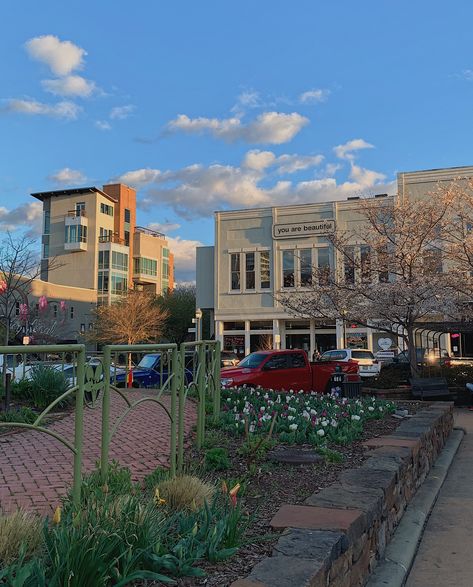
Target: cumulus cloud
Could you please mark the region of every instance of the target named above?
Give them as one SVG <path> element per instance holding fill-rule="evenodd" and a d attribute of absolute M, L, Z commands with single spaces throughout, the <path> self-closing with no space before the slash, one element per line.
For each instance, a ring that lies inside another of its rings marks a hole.
<path fill-rule="evenodd" d="M 247 152 L 243 161 L 243 167 L 248 169 L 252 169 L 258 171 L 264 170 L 264 169 L 273 165 L 276 159 L 276 157 L 274 153 L 270 151 L 251 150 Z"/>
<path fill-rule="evenodd" d="M 6 101 L 6 103 L 1 109 L 1 111 L 9 113 L 17 113 L 35 116 L 47 116 L 72 120 L 77 118 L 82 109 L 75 103 L 68 101 L 63 101 L 52 104 L 47 104 L 31 99 L 11 99 Z"/>
<path fill-rule="evenodd" d="M 166 234 L 169 232 L 172 232 L 179 229 L 181 225 L 177 223 L 173 223 L 169 222 L 160 223 L 154 222 L 156 223 L 152 223 L 148 224 L 148 228 L 155 231 Z"/>
<path fill-rule="evenodd" d="M 192 282 L 195 278 L 196 254 L 196 247 L 203 246 L 203 243 L 197 240 L 186 240 L 178 236 L 176 237 L 166 237 L 169 243 L 169 247 L 174 256 L 175 275 L 178 282 Z"/>
<path fill-rule="evenodd" d="M 83 64 L 83 59 L 87 54 L 85 50 L 70 41 L 61 41 L 57 36 L 51 35 L 43 35 L 31 39 L 26 42 L 25 47 L 30 57 L 46 64 L 51 70 L 55 74 L 59 76 L 65 76 L 74 70 L 80 68 Z"/>
<path fill-rule="evenodd" d="M 318 166 L 324 159 L 323 155 L 302 155 L 292 154 L 294 155 L 285 154 L 278 157 L 276 161 L 278 168 L 278 174 L 290 174 L 299 171 Z"/>
<path fill-rule="evenodd" d="M 66 167 L 47 177 L 49 180 L 59 185 L 70 185 L 74 184 L 83 183 L 88 179 L 81 171 L 72 169 L 68 167 Z"/>
<path fill-rule="evenodd" d="M 10 210 L 4 207 L 0 207 L 0 230 L 13 232 L 19 229 L 27 228 L 26 235 L 31 238 L 35 238 L 41 234 L 42 230 L 42 221 L 43 207 L 41 202 L 37 201 L 20 205 Z"/>
<path fill-rule="evenodd" d="M 353 139 L 341 145 L 334 147 L 334 151 L 337 157 L 341 159 L 352 160 L 354 159 L 354 153 L 359 150 L 366 149 L 370 149 L 375 147 L 363 139 Z"/>
<path fill-rule="evenodd" d="M 183 114 L 179 115 L 168 123 L 166 128 L 168 132 L 184 132 L 188 134 L 197 134 L 208 133 L 215 137 L 230 142 L 234 142 L 239 140 L 250 143 L 282 144 L 291 141 L 309 121 L 307 118 L 295 112 L 289 114 L 276 112 L 264 112 L 251 122 L 245 123 L 237 117 L 224 119 L 200 117 L 196 118 L 191 118 Z"/>
<path fill-rule="evenodd" d="M 100 129 L 98 130 L 106 131 L 111 130 L 112 127 L 109 122 L 101 120 L 97 120 L 94 124 L 96 128 Z"/>
<path fill-rule="evenodd" d="M 302 93 L 299 97 L 299 102 L 303 104 L 314 104 L 318 103 L 325 102 L 330 94 L 330 91 L 326 89 L 313 89 Z"/>
<path fill-rule="evenodd" d="M 81 76 L 75 75 L 71 75 L 62 78 L 42 80 L 41 84 L 45 90 L 53 94 L 63 96 L 90 97 L 97 89 L 96 83 Z"/>
<path fill-rule="evenodd" d="M 156 169 L 145 168 L 127 172 L 115 179 L 121 183 L 135 187 L 141 187 L 151 183 L 157 179 L 161 172 Z"/>
<path fill-rule="evenodd" d="M 134 111 L 136 106 L 132 105 L 125 105 L 112 108 L 110 115 L 109 115 L 112 120 L 116 119 L 120 120 L 128 118 Z"/>

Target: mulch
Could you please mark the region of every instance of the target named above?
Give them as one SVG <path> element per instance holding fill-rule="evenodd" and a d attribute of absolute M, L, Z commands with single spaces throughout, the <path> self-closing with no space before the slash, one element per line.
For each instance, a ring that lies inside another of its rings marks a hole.
<path fill-rule="evenodd" d="M 268 524 L 282 504 L 301 504 L 312 494 L 334 483 L 342 471 L 359 467 L 367 457 L 361 442 L 372 438 L 393 433 L 402 420 L 391 416 L 381 420 L 372 420 L 366 424 L 362 438 L 346 446 L 331 445 L 330 448 L 342 454 L 345 459 L 340 463 L 326 463 L 302 465 L 293 465 L 264 462 L 258 464 L 256 472 L 248 481 L 246 493 L 240 498 L 250 516 L 251 521 L 247 535 L 255 539 L 241 547 L 235 556 L 218 564 L 203 562 L 198 565 L 206 571 L 206 578 L 180 578 L 177 583 L 180 587 L 204 586 L 209 587 L 227 587 L 234 581 L 248 575 L 256 564 L 265 557 L 270 555 L 279 536 Z M 227 474 L 235 481 L 248 475 L 248 462 L 237 453 L 242 443 L 242 439 L 235 439 L 228 448 L 232 464 L 231 472 Z M 421 407 L 426 407 L 427 403 L 408 401 L 400 401 L 396 402 L 397 408 L 407 408 L 411 415 Z M 188 456 L 195 463 L 202 459 L 202 454 L 195 451 Z M 225 477 L 225 471 L 208 476 L 216 481 Z"/>

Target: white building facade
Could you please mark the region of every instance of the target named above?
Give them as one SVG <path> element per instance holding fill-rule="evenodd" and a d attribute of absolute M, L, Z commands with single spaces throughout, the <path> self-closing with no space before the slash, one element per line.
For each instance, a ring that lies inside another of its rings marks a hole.
<path fill-rule="evenodd" d="M 242 356 L 261 348 L 303 349 L 310 353 L 345 347 L 370 349 L 375 353 L 402 350 L 400 340 L 374 328 L 359 327 L 341 320 L 301 319 L 288 314 L 277 299 L 279 292 L 291 293 L 312 287 L 313 267 L 346 270 L 340 267 L 341 260 L 327 238 L 327 234 L 336 230 L 349 230 L 361 221 L 359 199 L 355 197 L 342 201 L 219 212 L 215 212 L 215 246 L 197 248 L 197 306 L 212 311 L 216 339 L 221 340 L 223 349 L 236 352 Z M 473 177 L 473 167 L 405 173 L 400 173 L 398 177 L 399 196 L 406 197 L 411 193 L 417 198 L 435 189 L 439 182 L 455 180 L 459 175 Z M 444 349 L 451 351 L 450 337 L 446 333 L 438 344 Z M 363 245 L 354 246 L 353 254 L 363 258 Z M 397 196 L 381 194 L 373 197 L 391 199 Z"/>

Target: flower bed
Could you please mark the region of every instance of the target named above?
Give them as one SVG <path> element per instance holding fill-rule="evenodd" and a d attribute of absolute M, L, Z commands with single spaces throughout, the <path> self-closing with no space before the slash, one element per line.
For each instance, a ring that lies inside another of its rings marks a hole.
<path fill-rule="evenodd" d="M 237 435 L 246 433 L 257 434 L 267 434 L 271 431 L 281 443 L 292 444 L 310 444 L 316 447 L 327 442 L 344 445 L 360 437 L 367 421 L 381 419 L 395 410 L 395 403 L 372 398 L 354 399 L 340 398 L 337 394 L 325 395 L 314 393 L 294 392 L 282 393 L 269 390 L 240 388 L 238 389 L 222 390 L 222 398 L 223 412 L 222 425 L 225 430 Z"/>

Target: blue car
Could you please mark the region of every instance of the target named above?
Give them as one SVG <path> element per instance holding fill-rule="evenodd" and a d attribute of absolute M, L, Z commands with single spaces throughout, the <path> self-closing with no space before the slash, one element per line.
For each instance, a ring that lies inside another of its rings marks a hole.
<path fill-rule="evenodd" d="M 143 356 L 138 365 L 132 369 L 133 379 L 133 387 L 148 388 L 160 388 L 165 384 L 169 377 L 167 364 L 161 365 L 162 353 L 151 353 Z M 126 387 L 126 370 L 121 368 L 116 371 L 112 367 L 111 374 L 111 383 L 119 387 Z M 193 379 L 193 371 L 187 367 L 188 360 L 186 360 L 185 376 L 186 384 L 189 384 Z M 164 355 L 165 363 L 167 363 L 167 355 Z"/>

